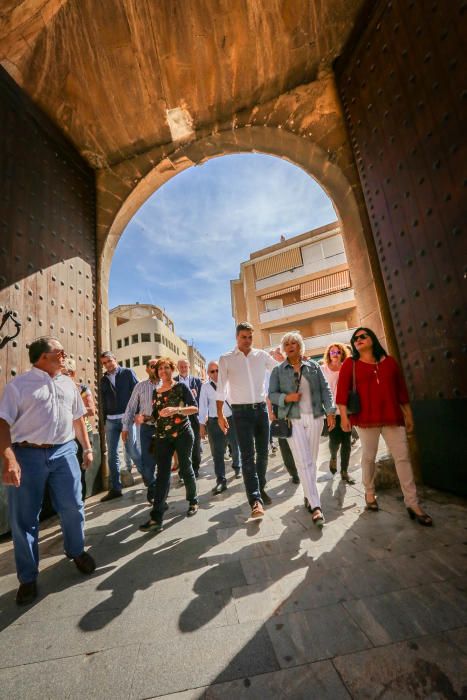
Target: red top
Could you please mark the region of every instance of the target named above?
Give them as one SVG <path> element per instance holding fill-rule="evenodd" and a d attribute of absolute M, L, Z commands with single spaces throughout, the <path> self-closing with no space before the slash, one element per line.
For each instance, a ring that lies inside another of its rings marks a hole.
<path fill-rule="evenodd" d="M 396 361 L 391 356 L 387 356 L 374 365 L 358 360 L 355 363 L 356 389 L 360 398 L 361 411 L 357 414 L 353 414 L 349 416 L 352 425 L 363 427 L 371 427 L 391 425 L 404 425 L 403 415 L 400 406 L 409 403 L 408 391 L 400 369 Z M 340 371 L 337 388 L 336 403 L 346 405 L 349 392 L 352 388 L 353 360 L 348 357 L 344 362 Z"/>

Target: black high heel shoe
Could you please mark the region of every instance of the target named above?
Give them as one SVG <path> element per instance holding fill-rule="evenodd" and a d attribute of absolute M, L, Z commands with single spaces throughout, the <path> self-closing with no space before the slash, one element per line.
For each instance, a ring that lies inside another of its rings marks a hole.
<path fill-rule="evenodd" d="M 428 526 L 428 527 L 433 525 L 433 520 L 429 515 L 425 513 L 419 514 L 415 513 L 411 508 L 407 507 L 407 511 L 409 516 L 411 520 L 416 520 L 420 525 L 424 526 Z"/>

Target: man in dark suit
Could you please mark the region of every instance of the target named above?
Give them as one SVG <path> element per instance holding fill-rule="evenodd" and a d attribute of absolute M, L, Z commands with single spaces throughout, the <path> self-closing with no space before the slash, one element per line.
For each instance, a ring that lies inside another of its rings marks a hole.
<path fill-rule="evenodd" d="M 120 437 L 123 429 L 122 419 L 134 387 L 138 382 L 133 370 L 125 368 L 119 366 L 114 355 L 109 351 L 104 351 L 100 357 L 101 363 L 105 371 L 100 382 L 100 391 L 105 424 L 105 430 L 108 454 L 108 462 L 110 474 L 110 490 L 100 501 L 106 501 L 122 496 L 122 484 L 120 476 L 120 461 L 118 449 Z M 142 471 L 140 454 L 136 442 L 134 431 L 130 431 L 125 445 L 139 472 Z"/>
<path fill-rule="evenodd" d="M 196 405 L 199 406 L 199 399 L 202 383 L 201 379 L 193 376 L 189 374 L 189 364 L 186 360 L 182 359 L 178 361 L 177 366 L 179 373 L 173 380 L 184 383 L 191 392 L 196 402 Z M 189 416 L 194 435 L 194 443 L 192 453 L 192 464 L 195 477 L 198 478 L 201 459 L 201 450 L 200 429 L 198 412 Z"/>

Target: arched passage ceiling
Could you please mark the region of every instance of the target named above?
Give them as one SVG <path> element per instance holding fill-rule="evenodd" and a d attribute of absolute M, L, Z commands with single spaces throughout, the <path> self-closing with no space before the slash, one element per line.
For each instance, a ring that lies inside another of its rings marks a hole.
<path fill-rule="evenodd" d="M 342 50 L 364 0 L 3 0 L 0 12 L 0 61 L 12 76 L 66 134 L 93 167 L 112 166 L 149 149 L 187 136 L 191 132 L 230 118 L 232 114 L 261 104 L 299 85 L 311 82 L 330 69 L 332 62 Z"/>

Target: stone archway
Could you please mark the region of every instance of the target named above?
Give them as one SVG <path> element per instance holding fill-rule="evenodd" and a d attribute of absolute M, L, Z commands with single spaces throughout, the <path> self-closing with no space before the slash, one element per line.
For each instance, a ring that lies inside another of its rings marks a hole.
<path fill-rule="evenodd" d="M 203 163 L 209 159 L 237 153 L 258 152 L 283 158 L 303 169 L 321 185 L 332 201 L 344 234 L 345 247 L 362 324 L 372 327 L 385 342 L 391 339 L 391 326 L 387 324 L 387 300 L 380 281 L 379 266 L 375 260 L 372 240 L 369 236 L 365 220 L 354 189 L 340 166 L 336 164 L 322 146 L 287 130 L 276 127 L 252 126 L 212 134 L 179 147 L 170 156 L 161 158 L 147 174 L 140 179 L 124 201 L 104 236 L 100 237 L 98 281 L 98 325 L 102 330 L 101 347 L 108 344 L 108 286 L 112 257 L 120 237 L 129 221 L 148 197 L 172 178 L 186 169 Z"/>

